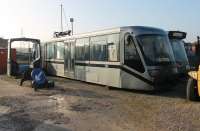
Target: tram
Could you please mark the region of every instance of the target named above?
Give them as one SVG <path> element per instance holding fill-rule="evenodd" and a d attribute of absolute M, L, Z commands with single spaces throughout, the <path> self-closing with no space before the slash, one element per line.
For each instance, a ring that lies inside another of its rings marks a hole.
<path fill-rule="evenodd" d="M 184 76 L 187 75 L 188 71 L 190 70 L 190 66 L 188 58 L 186 52 L 184 45 L 184 43 L 183 39 L 185 39 L 187 34 L 185 32 L 177 31 L 169 31 L 168 33 L 170 41 L 174 55 L 178 71 L 178 75 L 180 76 Z"/>
<path fill-rule="evenodd" d="M 137 26 L 125 26 L 127 27 L 122 27 L 98 31 L 59 38 L 55 38 L 49 41 L 43 43 L 42 48 L 43 67 L 49 75 L 59 76 L 82 81 L 104 85 L 111 87 L 123 88 L 127 89 L 146 90 L 154 90 L 160 87 L 159 84 L 166 83 L 168 79 L 177 74 L 177 70 L 175 60 L 170 42 L 168 37 L 168 33 L 161 29 L 151 27 Z"/>

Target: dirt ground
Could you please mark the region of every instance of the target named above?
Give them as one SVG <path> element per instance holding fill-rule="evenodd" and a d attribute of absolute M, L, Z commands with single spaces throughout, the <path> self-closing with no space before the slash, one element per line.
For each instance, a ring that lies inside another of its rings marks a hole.
<path fill-rule="evenodd" d="M 60 78 L 50 78 L 56 81 L 56 87 L 53 89 L 43 89 L 36 92 L 30 88 L 30 82 L 26 82 L 23 87 L 19 87 L 19 80 L 8 78 L 4 76 L 0 76 L 0 131 L 180 131 L 196 131 L 200 130 L 200 102 L 187 102 L 185 99 L 185 87 L 183 83 L 175 87 L 171 87 L 172 90 L 153 93 L 147 92 L 130 91 L 120 90 L 110 90 L 106 87 Z"/>

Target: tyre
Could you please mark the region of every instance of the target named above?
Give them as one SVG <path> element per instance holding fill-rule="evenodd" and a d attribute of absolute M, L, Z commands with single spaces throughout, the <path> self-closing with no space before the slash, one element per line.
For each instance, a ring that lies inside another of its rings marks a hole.
<path fill-rule="evenodd" d="M 191 78 L 190 77 L 187 83 L 186 96 L 187 100 L 192 101 L 197 101 L 198 97 L 197 82 L 197 81 Z"/>

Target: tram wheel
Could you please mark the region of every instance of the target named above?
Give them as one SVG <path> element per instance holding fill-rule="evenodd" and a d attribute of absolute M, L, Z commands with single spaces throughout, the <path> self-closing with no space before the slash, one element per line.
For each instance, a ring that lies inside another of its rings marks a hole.
<path fill-rule="evenodd" d="M 192 101 L 197 101 L 198 97 L 197 82 L 197 81 L 191 78 L 190 77 L 187 83 L 186 96 L 187 100 Z"/>

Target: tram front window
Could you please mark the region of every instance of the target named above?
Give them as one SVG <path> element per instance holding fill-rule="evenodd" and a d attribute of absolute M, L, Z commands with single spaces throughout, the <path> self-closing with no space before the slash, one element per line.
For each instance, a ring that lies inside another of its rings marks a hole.
<path fill-rule="evenodd" d="M 143 54 L 147 65 L 150 66 L 168 65 L 173 64 L 174 62 L 173 53 L 171 49 L 169 41 L 167 37 L 168 36 L 160 35 L 140 35 L 142 36 L 138 36 L 138 38 L 137 38 L 139 42 L 138 42 Z"/>
<path fill-rule="evenodd" d="M 188 61 L 186 53 L 184 46 L 184 44 L 182 40 L 173 39 L 171 40 L 170 40 L 173 50 L 176 63 L 181 64 L 188 64 Z"/>

